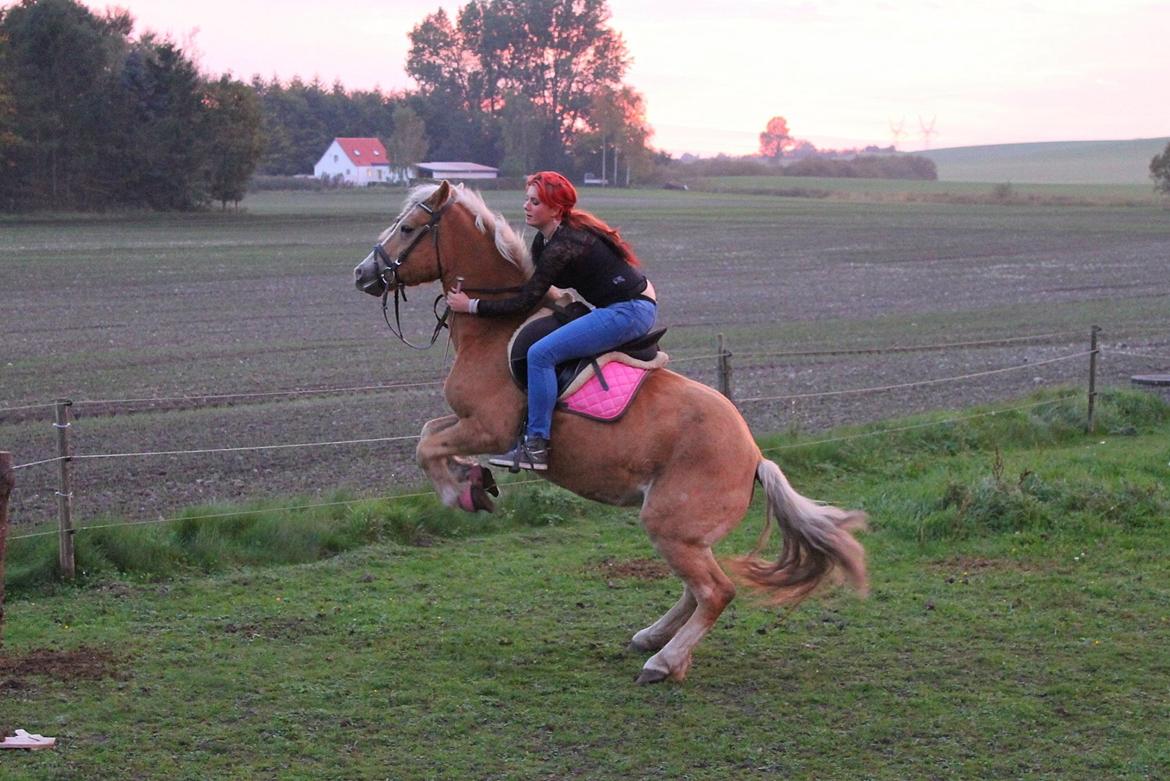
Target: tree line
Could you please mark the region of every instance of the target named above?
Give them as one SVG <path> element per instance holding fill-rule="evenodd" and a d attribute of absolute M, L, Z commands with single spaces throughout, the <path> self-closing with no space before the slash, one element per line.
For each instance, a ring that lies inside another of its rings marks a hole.
<path fill-rule="evenodd" d="M 552 167 L 577 175 L 589 170 L 620 182 L 652 165 L 643 97 L 622 82 L 630 60 L 621 36 L 610 27 L 606 0 L 471 0 L 451 18 L 442 10 L 426 15 L 409 34 L 411 46 L 406 67 L 419 86 L 410 92 L 350 91 L 340 84 L 253 78 L 250 83 L 205 75 L 178 44 L 149 32 L 132 38 L 133 18 L 124 9 L 95 13 L 76 0 L 23 0 L 0 11 L 0 209 L 98 209 L 119 206 L 182 210 L 239 201 L 253 173 L 288 176 L 308 173 L 334 136 L 375 136 L 385 141 L 391 161 L 406 165 L 426 159 L 465 160 L 499 167 L 506 176 Z"/>
<path fill-rule="evenodd" d="M 0 11 L 0 210 L 143 208 L 188 209 L 240 201 L 253 173 L 281 177 L 308 174 L 334 136 L 378 137 L 385 143 L 391 163 L 406 166 L 426 159 L 476 162 L 498 167 L 506 177 L 554 168 L 577 178 L 590 172 L 616 185 L 690 173 L 650 147 L 643 96 L 623 82 L 631 59 L 621 35 L 611 27 L 607 0 L 470 0 L 451 15 L 441 9 L 423 16 L 410 33 L 406 70 L 418 86 L 410 91 L 348 90 L 342 83 L 254 78 L 247 84 L 229 76 L 206 76 L 176 43 L 148 32 L 132 38 L 133 18 L 123 9 L 94 14 L 77 0 L 23 0 Z M 774 162 L 823 154 L 810 144 L 791 137 L 784 117 L 774 117 L 760 138 L 760 158 Z M 933 177 L 926 164 L 856 163 L 816 163 L 817 175 Z"/>
<path fill-rule="evenodd" d="M 133 17 L 119 9 L 97 15 L 73 0 L 24 0 L 0 11 L 0 209 L 9 211 L 42 208 L 90 210 L 118 206 L 184 210 L 212 203 L 239 201 L 262 150 L 260 107 L 252 88 L 227 76 L 207 79 L 177 45 L 148 33 L 132 40 Z"/>

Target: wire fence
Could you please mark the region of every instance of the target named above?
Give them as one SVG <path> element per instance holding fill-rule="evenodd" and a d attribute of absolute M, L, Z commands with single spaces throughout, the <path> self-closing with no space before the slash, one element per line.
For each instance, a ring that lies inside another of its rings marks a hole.
<path fill-rule="evenodd" d="M 68 442 L 68 407 L 84 405 L 97 406 L 170 403 L 195 404 L 240 399 L 285 399 L 308 395 L 348 395 L 371 392 L 395 392 L 442 386 L 443 379 L 325 388 L 304 388 L 258 392 L 228 392 L 165 397 L 65 400 L 0 408 L 0 413 L 56 408 L 59 443 Z M 58 455 L 13 465 L 13 472 L 56 464 L 61 471 L 61 484 L 54 493 L 65 507 L 72 498 L 67 468 L 71 463 L 102 460 L 187 456 L 366 445 L 420 440 L 420 435 L 340 439 L 287 443 L 228 445 L 198 448 L 74 454 L 63 444 Z M 951 383 L 963 383 L 977 379 L 1089 358 L 1095 374 L 1097 356 L 1103 352 L 1096 340 L 1097 330 L 1094 326 L 1090 348 L 1042 360 L 1035 360 L 974 372 L 895 383 L 817 392 L 747 397 L 732 400 L 739 406 L 777 402 L 879 394 Z M 1011 347 L 1074 338 L 1085 334 L 1065 331 L 1003 338 L 915 345 L 895 345 L 859 348 L 787 351 L 747 351 L 735 354 L 735 358 L 793 358 L 857 356 Z M 856 434 L 805 441 L 765 449 L 771 452 L 885 435 L 916 429 L 946 425 L 988 416 L 1065 402 L 1066 396 L 989 412 L 954 417 L 903 426 L 883 427 Z M 239 516 L 255 510 L 240 511 L 73 527 L 10 536 L 11 540 L 58 535 L 64 540 L 78 532 L 111 527 L 164 524 L 180 520 L 197 521 Z M 733 353 L 725 349 L 720 335 L 720 352 L 672 359 L 672 365 L 705 361 L 714 362 L 722 386 L 730 397 L 730 359 Z M 287 512 L 375 501 L 403 500 L 431 494 L 427 492 L 275 508 L 272 512 Z M 1108 350 L 1111 355 L 1170 363 L 1170 357 L 1121 348 Z M 1088 398 L 1091 416 L 1094 377 L 1090 377 Z M 542 480 L 510 482 L 510 486 L 544 482 Z"/>

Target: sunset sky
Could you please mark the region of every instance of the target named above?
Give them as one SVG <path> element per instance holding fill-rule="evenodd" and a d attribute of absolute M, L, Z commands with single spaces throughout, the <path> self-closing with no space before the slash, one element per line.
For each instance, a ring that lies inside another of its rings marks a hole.
<path fill-rule="evenodd" d="M 756 151 L 758 135 L 772 115 L 786 116 L 792 134 L 822 147 L 888 146 L 900 127 L 899 149 L 911 150 L 925 147 L 924 127 L 934 126 L 931 148 L 1034 141 L 1148 138 L 1170 136 L 1170 101 L 1165 101 L 1169 64 L 1170 0 L 987 0 L 890 0 L 871 2 L 844 0 L 610 0 L 611 25 L 623 34 L 634 62 L 625 80 L 645 95 L 653 145 L 676 154 L 742 154 Z M 403 89 L 413 86 L 404 71 L 410 29 L 439 6 L 453 12 L 464 3 L 445 0 L 353 0 L 328 4 L 315 0 L 85 0 L 96 11 L 114 5 L 129 9 L 137 21 L 136 34 L 150 28 L 186 45 L 206 72 L 250 76 L 339 80 L 349 88 Z"/>

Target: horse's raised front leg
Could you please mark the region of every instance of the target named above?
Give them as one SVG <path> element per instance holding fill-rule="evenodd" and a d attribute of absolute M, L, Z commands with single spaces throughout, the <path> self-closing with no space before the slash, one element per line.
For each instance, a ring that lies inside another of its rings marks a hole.
<path fill-rule="evenodd" d="M 656 652 L 662 649 L 674 636 L 693 614 L 697 604 L 689 587 L 684 587 L 684 591 L 678 602 L 652 625 L 641 630 L 635 634 L 629 645 L 631 650 L 646 652 Z"/>
<path fill-rule="evenodd" d="M 452 414 L 429 421 L 424 425 L 416 452 L 417 461 L 428 476 L 441 500 L 446 505 L 471 512 L 495 509 L 489 495 L 498 495 L 498 490 L 490 471 L 466 455 L 484 452 L 490 448 L 491 438 L 476 422 Z"/>

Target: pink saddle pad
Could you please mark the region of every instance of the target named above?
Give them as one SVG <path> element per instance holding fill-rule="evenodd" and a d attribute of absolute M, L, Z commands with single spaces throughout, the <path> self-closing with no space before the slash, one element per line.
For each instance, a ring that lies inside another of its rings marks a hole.
<path fill-rule="evenodd" d="M 615 421 L 624 414 L 649 372 L 648 369 L 635 367 L 616 361 L 611 361 L 600 368 L 609 390 L 604 388 L 596 375 L 589 378 L 579 389 L 560 401 L 558 406 L 563 410 L 601 421 Z"/>

